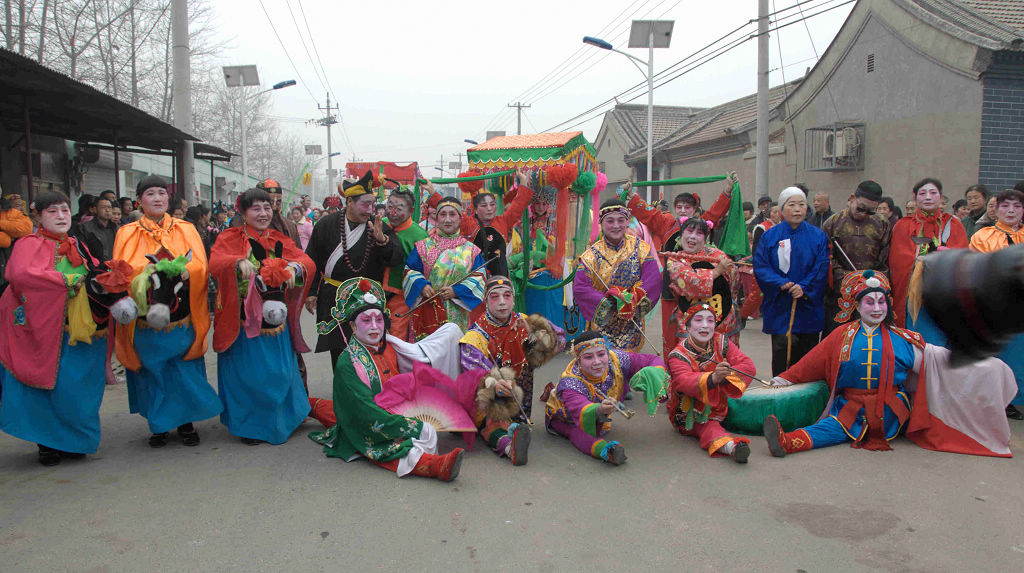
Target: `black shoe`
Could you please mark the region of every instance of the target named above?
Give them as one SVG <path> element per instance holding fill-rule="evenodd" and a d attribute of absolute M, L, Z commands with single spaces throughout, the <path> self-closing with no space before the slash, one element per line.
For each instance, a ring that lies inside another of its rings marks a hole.
<path fill-rule="evenodd" d="M 152 434 L 149 440 L 149 444 L 151 448 L 161 448 L 167 445 L 167 441 L 169 436 L 168 432 L 164 432 L 162 433 Z"/>
<path fill-rule="evenodd" d="M 240 439 L 242 443 L 246 445 L 251 446 L 259 445 L 263 440 L 242 437 Z"/>
<path fill-rule="evenodd" d="M 623 464 L 627 459 L 624 448 L 621 444 L 614 444 L 609 449 L 607 462 L 617 466 Z"/>
<path fill-rule="evenodd" d="M 182 425 L 177 428 L 178 433 L 181 437 L 184 445 L 191 447 L 199 445 L 200 439 L 198 432 L 194 427 L 192 423 L 188 423 Z"/>
<path fill-rule="evenodd" d="M 58 450 L 45 446 L 41 444 L 37 444 L 38 448 L 38 460 L 41 465 L 48 466 L 54 466 L 60 464 L 61 460 L 60 453 Z"/>
<path fill-rule="evenodd" d="M 732 455 L 736 463 L 743 464 L 747 464 L 750 453 L 750 446 L 745 442 L 741 442 L 736 444 Z"/>
<path fill-rule="evenodd" d="M 1013 405 L 1010 405 L 1005 408 L 1006 415 L 1008 419 L 1017 420 L 1024 420 L 1024 413 L 1023 413 Z"/>
<path fill-rule="evenodd" d="M 763 422 L 763 433 L 766 439 L 771 455 L 775 457 L 786 457 L 786 451 L 782 444 L 781 435 L 782 431 L 778 419 L 773 415 L 768 415 Z"/>

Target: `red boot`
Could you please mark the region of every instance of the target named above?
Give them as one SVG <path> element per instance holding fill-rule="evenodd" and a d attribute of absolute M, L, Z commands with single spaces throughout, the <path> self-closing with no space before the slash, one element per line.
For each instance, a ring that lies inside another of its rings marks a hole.
<path fill-rule="evenodd" d="M 424 453 L 415 467 L 412 472 L 415 475 L 433 478 L 446 482 L 454 480 L 457 476 L 460 470 L 463 459 L 464 450 L 461 448 L 457 448 L 445 455 L 435 455 Z"/>
<path fill-rule="evenodd" d="M 307 416 L 313 418 L 323 424 L 326 428 L 330 428 L 335 425 L 337 421 L 333 408 L 333 401 L 331 400 L 310 397 L 309 401 L 311 408 L 310 412 Z"/>
<path fill-rule="evenodd" d="M 775 457 L 784 457 L 788 453 L 794 453 L 809 450 L 813 448 L 812 440 L 804 429 L 799 429 L 792 432 L 784 432 L 777 418 L 773 415 L 769 415 L 764 422 L 763 431 L 771 453 Z"/>

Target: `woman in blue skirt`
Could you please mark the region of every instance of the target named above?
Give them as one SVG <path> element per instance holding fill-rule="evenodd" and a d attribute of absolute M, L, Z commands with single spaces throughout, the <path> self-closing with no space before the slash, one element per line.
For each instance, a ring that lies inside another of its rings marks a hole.
<path fill-rule="evenodd" d="M 310 408 L 297 363 L 297 353 L 309 351 L 302 338 L 299 323 L 300 312 L 308 290 L 303 278 L 314 276 L 314 263 L 289 237 L 269 227 L 274 215 L 269 194 L 260 189 L 250 189 L 238 197 L 235 210 L 243 216 L 243 225 L 222 231 L 211 251 L 210 270 L 219 287 L 214 319 L 214 348 L 218 353 L 218 391 L 224 408 L 221 419 L 231 433 L 250 446 L 266 441 L 274 445 L 284 443 L 306 418 Z"/>

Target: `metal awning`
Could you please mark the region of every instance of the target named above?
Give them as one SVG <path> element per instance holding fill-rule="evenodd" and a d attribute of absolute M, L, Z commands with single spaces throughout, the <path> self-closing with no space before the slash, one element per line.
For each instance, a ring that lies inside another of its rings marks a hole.
<path fill-rule="evenodd" d="M 26 118 L 32 133 L 72 140 L 108 143 L 120 146 L 136 146 L 151 149 L 175 150 L 186 140 L 197 141 L 197 138 L 135 107 L 16 53 L 0 48 L 0 123 L 13 132 L 22 132 L 26 127 Z"/>

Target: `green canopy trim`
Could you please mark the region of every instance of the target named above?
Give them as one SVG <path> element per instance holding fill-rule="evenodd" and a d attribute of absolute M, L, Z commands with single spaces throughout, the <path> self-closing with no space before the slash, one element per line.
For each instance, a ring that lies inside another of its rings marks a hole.
<path fill-rule="evenodd" d="M 684 185 L 699 184 L 720 181 L 726 179 L 728 175 L 714 175 L 716 176 L 696 177 L 684 177 L 655 181 L 646 181 L 636 182 L 632 184 L 635 187 L 661 186 L 668 185 Z"/>
<path fill-rule="evenodd" d="M 515 173 L 516 169 L 511 169 L 469 177 L 441 178 L 431 179 L 430 182 L 436 184 L 447 184 L 472 181 L 489 180 L 511 175 Z M 425 178 L 418 181 L 418 183 L 426 182 Z"/>

